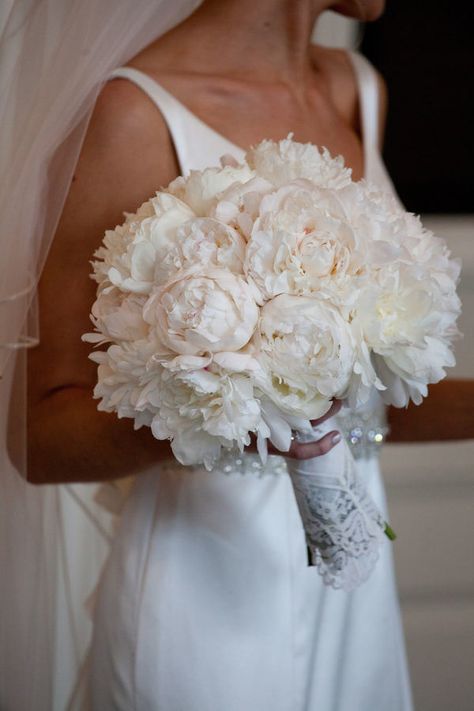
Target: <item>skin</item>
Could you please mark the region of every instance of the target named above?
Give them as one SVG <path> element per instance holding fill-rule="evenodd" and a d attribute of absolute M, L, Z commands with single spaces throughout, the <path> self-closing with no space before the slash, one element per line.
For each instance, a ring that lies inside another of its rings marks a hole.
<path fill-rule="evenodd" d="M 108 81 L 98 99 L 39 288 L 41 344 L 28 353 L 29 388 L 28 409 L 28 478 L 35 483 L 96 481 L 137 474 L 172 456 L 168 442 L 155 441 L 147 427 L 135 432 L 130 420 L 118 420 L 116 415 L 98 412 L 91 393 L 96 380 L 96 366 L 86 358 L 91 347 L 80 340 L 81 334 L 90 330 L 89 311 L 95 297 L 95 284 L 89 278 L 89 262 L 106 229 L 123 222 L 123 211 L 132 212 L 160 186 L 165 186 L 181 172 L 163 118 L 141 90 L 125 80 Z M 147 48 L 128 63 L 150 74 L 200 118 L 236 145 L 246 146 L 267 138 L 280 139 L 293 130 L 296 140 L 324 145 L 334 154 L 343 154 L 356 180 L 363 175 L 363 155 L 359 132 L 357 90 L 352 68 L 344 52 L 310 46 L 310 31 L 321 12 L 329 7 L 361 19 L 375 19 L 384 7 L 379 0 L 363 2 L 348 0 L 335 5 L 321 0 L 258 0 L 207 0 L 189 19 Z M 287 456 L 307 458 L 326 454 L 333 446 L 334 431 L 314 444 L 293 443 Z M 328 417 L 337 411 L 340 403 L 335 403 Z"/>

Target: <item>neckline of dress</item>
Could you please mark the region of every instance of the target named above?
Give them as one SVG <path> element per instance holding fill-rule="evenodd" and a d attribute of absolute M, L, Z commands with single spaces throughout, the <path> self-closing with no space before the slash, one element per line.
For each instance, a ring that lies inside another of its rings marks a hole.
<path fill-rule="evenodd" d="M 126 65 L 124 68 L 145 76 L 149 80 L 167 97 L 168 101 L 173 103 L 178 110 L 186 115 L 189 121 L 192 121 L 209 134 L 228 146 L 228 152 L 233 155 L 236 159 L 243 159 L 247 150 L 239 146 L 204 121 L 173 94 L 163 87 L 155 78 L 139 69 Z M 367 180 L 368 176 L 369 160 L 369 150 L 372 143 L 366 139 L 364 127 L 363 104 L 363 88 L 361 80 L 354 58 L 355 52 L 347 49 L 347 54 L 350 60 L 353 70 L 358 90 L 358 113 L 361 130 L 358 136 L 361 143 L 363 159 L 363 165 L 362 178 Z"/>
<path fill-rule="evenodd" d="M 174 104 L 177 110 L 178 110 L 187 117 L 189 121 L 192 121 L 210 134 L 219 139 L 224 143 L 227 143 L 231 149 L 243 155 L 245 154 L 246 150 L 233 142 L 211 126 L 202 119 L 180 100 L 153 77 L 149 74 L 133 67 L 127 65 L 123 68 L 136 72 L 145 76 L 155 84 L 170 103 Z"/>

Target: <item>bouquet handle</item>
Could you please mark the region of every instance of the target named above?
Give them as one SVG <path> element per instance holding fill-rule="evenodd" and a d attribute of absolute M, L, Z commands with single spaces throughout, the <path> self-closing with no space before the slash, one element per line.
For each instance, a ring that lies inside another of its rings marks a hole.
<path fill-rule="evenodd" d="M 343 439 L 325 455 L 307 460 L 287 459 L 287 464 L 304 530 L 308 549 L 308 564 L 316 566 L 324 581 L 328 585 L 348 591 L 354 589 L 367 579 L 375 566 L 384 537 L 394 538 L 393 533 L 367 491 L 361 475 L 357 470 L 355 462 L 347 442 Z M 298 440 L 305 442 L 318 440 L 338 425 L 334 418 L 330 418 L 309 433 L 299 433 Z"/>

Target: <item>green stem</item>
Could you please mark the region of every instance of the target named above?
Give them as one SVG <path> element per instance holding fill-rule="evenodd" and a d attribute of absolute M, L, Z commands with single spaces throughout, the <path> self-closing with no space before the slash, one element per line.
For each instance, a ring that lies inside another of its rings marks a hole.
<path fill-rule="evenodd" d="M 389 540 L 393 541 L 397 538 L 396 534 L 389 524 L 386 521 L 384 530 L 385 534 L 389 539 Z"/>

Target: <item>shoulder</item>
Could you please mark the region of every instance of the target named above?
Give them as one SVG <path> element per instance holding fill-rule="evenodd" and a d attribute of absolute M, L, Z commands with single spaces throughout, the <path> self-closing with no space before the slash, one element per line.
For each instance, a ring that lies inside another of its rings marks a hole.
<path fill-rule="evenodd" d="M 104 205 L 111 201 L 122 205 L 122 210 L 133 210 L 144 200 L 175 177 L 178 169 L 167 126 L 160 112 L 150 99 L 135 85 L 124 79 L 115 79 L 106 83 L 99 94 L 91 117 L 75 173 L 71 190 L 86 190 L 88 202 L 94 202 L 94 194 Z"/>
<path fill-rule="evenodd" d="M 123 135 L 126 135 L 128 140 L 137 145 L 147 140 L 161 137 L 165 138 L 167 134 L 166 124 L 158 108 L 140 88 L 132 82 L 123 78 L 115 78 L 107 82 L 103 87 L 97 99 L 92 115 L 88 131 L 89 139 L 94 138 L 105 144 L 112 142 Z"/>
<path fill-rule="evenodd" d="M 165 123 L 157 109 L 147 97 L 129 82 L 117 79 L 106 84 L 98 96 L 87 130 L 53 243 L 50 257 L 62 265 L 70 262 L 73 254 L 75 263 L 87 265 L 91 255 L 98 246 L 106 229 L 111 229 L 123 222 L 124 212 L 135 212 L 139 206 L 163 186 L 167 185 L 179 172 L 170 138 Z"/>

